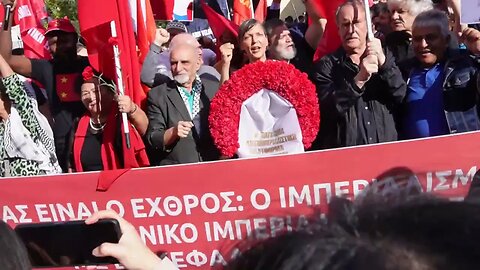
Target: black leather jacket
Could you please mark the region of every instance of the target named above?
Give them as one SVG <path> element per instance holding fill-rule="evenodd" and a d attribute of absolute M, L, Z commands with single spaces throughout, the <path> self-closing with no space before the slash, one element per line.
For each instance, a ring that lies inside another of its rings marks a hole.
<path fill-rule="evenodd" d="M 470 131 L 480 130 L 479 106 L 480 98 L 480 78 L 479 73 L 480 63 L 478 58 L 471 55 L 465 50 L 452 49 L 447 52 L 444 67 L 443 95 L 444 99 L 444 111 L 451 134 Z M 412 58 L 399 65 L 405 80 L 408 82 L 411 72 L 421 64 L 416 58 Z"/>

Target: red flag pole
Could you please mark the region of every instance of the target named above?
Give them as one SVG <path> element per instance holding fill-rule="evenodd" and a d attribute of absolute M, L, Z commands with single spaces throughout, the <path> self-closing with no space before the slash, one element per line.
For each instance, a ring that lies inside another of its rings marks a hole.
<path fill-rule="evenodd" d="M 116 76 L 117 74 L 118 94 L 119 94 L 123 96 L 125 94 L 122 74 L 120 60 L 120 55 L 119 51 L 118 46 L 117 44 L 113 44 L 114 54 L 115 64 Z M 122 113 L 122 121 L 123 125 L 126 144 L 126 145 L 129 150 L 131 146 L 130 141 L 130 134 L 127 115 L 126 113 Z M 111 29 L 111 33 L 113 38 L 117 38 L 117 35 L 115 21 L 111 21 L 110 25 Z"/>

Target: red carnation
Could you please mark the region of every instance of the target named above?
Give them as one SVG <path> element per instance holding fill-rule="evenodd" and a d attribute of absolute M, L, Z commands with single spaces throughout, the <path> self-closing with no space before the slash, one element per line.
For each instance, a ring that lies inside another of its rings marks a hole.
<path fill-rule="evenodd" d="M 230 157 L 234 156 L 239 147 L 238 138 L 238 132 L 241 108 L 243 102 L 254 94 L 262 89 L 268 89 L 276 92 L 291 103 L 296 110 L 303 137 L 303 144 L 306 149 L 310 148 L 317 135 L 320 124 L 320 113 L 318 100 L 315 87 L 306 74 L 299 71 L 292 65 L 282 61 L 271 61 L 259 62 L 247 65 L 233 74 L 227 82 L 223 84 L 211 102 L 211 111 L 209 117 L 210 130 L 216 146 L 224 156 Z"/>
<path fill-rule="evenodd" d="M 92 67 L 91 66 L 87 66 L 82 73 L 83 79 L 84 81 L 88 81 L 91 80 L 94 76 L 94 72 Z"/>

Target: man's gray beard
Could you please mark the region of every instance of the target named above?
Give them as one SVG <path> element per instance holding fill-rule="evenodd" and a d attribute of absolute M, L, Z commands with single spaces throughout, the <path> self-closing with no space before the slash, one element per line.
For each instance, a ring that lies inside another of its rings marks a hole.
<path fill-rule="evenodd" d="M 187 83 L 189 81 L 189 77 L 188 74 L 179 74 L 174 76 L 174 79 L 177 83 L 182 85 L 183 84 Z"/>
<path fill-rule="evenodd" d="M 292 58 L 295 58 L 296 54 L 297 53 L 296 48 L 292 48 L 294 49 L 290 51 L 285 51 L 285 50 L 278 52 L 279 57 L 284 60 L 288 60 L 287 61 L 294 59 Z"/>

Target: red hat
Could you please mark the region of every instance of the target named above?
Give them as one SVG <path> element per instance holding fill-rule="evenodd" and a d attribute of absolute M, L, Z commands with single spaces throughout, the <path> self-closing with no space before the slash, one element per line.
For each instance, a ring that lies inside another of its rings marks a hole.
<path fill-rule="evenodd" d="M 76 29 L 75 28 L 72 24 L 70 20 L 67 18 L 63 18 L 59 19 L 53 20 L 49 22 L 47 30 L 45 34 L 46 35 L 54 31 L 60 31 L 68 33 L 76 33 Z"/>

